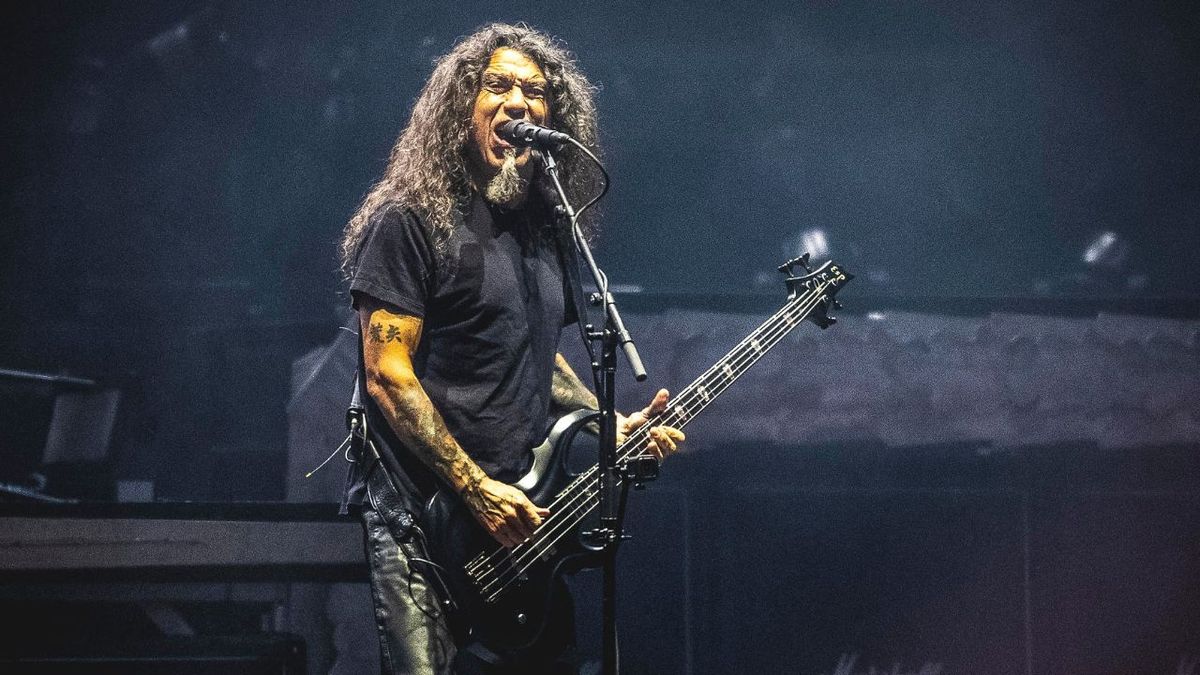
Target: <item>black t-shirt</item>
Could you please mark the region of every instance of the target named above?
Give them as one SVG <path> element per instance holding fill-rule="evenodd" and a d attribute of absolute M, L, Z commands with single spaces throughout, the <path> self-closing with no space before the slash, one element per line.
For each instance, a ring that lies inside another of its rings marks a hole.
<path fill-rule="evenodd" d="M 544 438 L 548 420 L 552 374 L 562 326 L 567 322 L 563 272 L 553 239 L 545 233 L 550 214 L 532 199 L 529 209 L 507 213 L 476 198 L 456 223 L 443 256 L 436 256 L 420 218 L 411 211 L 395 205 L 384 207 L 371 219 L 350 286 L 354 307 L 365 294 L 423 320 L 422 336 L 413 361 L 418 379 L 457 442 L 489 476 L 510 483 L 527 470 L 532 456 L 529 450 Z M 372 400 L 368 402 L 368 421 L 378 448 L 389 460 L 413 506 L 424 500 L 436 483 L 431 472 L 400 443 Z M 353 467 L 348 484 L 348 501 L 361 504 L 363 478 Z"/>

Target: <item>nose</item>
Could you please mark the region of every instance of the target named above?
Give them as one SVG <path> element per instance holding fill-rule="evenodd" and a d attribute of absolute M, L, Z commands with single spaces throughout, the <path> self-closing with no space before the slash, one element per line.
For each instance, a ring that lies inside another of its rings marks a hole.
<path fill-rule="evenodd" d="M 503 106 L 505 111 L 509 118 L 514 119 L 523 119 L 528 111 L 528 103 L 520 86 L 512 86 L 504 100 Z"/>

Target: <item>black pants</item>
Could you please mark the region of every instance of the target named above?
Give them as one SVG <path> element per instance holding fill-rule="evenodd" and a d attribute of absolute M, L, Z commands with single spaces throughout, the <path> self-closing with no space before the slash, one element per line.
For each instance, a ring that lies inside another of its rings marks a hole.
<path fill-rule="evenodd" d="M 397 542 L 383 517 L 368 500 L 362 511 L 366 554 L 370 570 L 370 582 L 380 640 L 382 671 L 385 675 L 485 675 L 532 674 L 575 675 L 579 672 L 575 657 L 573 609 L 569 594 L 564 587 L 552 629 L 536 650 L 517 655 L 496 653 L 477 644 L 456 644 L 422 564 L 412 560 L 426 558 L 422 547 L 417 540 Z"/>

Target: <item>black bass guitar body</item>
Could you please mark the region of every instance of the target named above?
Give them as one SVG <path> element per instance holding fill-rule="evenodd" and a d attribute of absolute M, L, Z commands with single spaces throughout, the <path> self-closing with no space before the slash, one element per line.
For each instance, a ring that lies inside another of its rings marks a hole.
<path fill-rule="evenodd" d="M 588 546 L 582 535 L 591 519 L 581 520 L 568 529 L 565 519 L 557 530 L 541 529 L 546 546 L 543 551 L 497 548 L 497 543 L 477 522 L 457 495 L 442 490 L 431 496 L 419 521 L 430 557 L 437 563 L 436 571 L 442 582 L 443 604 L 448 605 L 451 628 L 459 635 L 505 651 L 519 651 L 536 645 L 555 609 L 564 574 L 601 564 L 595 549 Z M 554 501 L 578 476 L 571 473 L 567 462 L 579 430 L 598 416 L 596 411 L 581 410 L 559 419 L 544 442 L 533 450 L 534 465 L 517 484 L 535 504 L 552 508 L 551 521 L 556 515 Z M 575 505 L 559 503 L 560 508 L 570 509 Z"/>

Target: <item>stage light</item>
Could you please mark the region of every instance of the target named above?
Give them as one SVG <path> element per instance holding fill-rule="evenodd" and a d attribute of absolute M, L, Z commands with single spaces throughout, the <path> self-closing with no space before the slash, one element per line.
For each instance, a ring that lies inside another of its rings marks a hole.
<path fill-rule="evenodd" d="M 790 258 L 808 253 L 812 261 L 824 261 L 829 257 L 831 246 L 829 238 L 824 230 L 818 226 L 797 231 L 785 240 L 782 253 Z"/>
<path fill-rule="evenodd" d="M 813 228 L 808 230 L 801 232 L 799 236 L 799 246 L 798 253 L 808 252 L 813 259 L 823 259 L 828 256 L 830 249 L 829 241 L 824 231 L 819 228 Z"/>
<path fill-rule="evenodd" d="M 1082 255 L 1083 262 L 1091 267 L 1102 267 L 1115 268 L 1120 266 L 1127 257 L 1129 246 L 1115 231 L 1104 231 L 1099 234 L 1087 245 Z"/>

